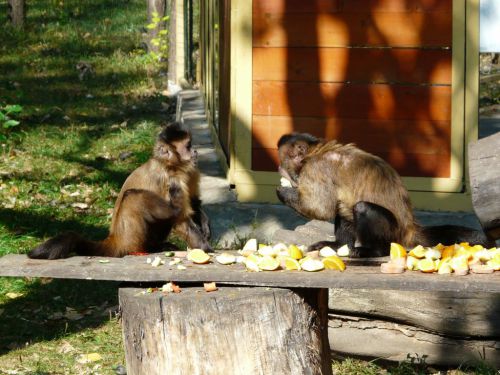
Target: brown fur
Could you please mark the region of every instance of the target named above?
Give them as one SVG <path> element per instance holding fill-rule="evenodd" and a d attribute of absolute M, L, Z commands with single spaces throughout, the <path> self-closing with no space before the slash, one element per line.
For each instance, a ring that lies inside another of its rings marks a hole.
<path fill-rule="evenodd" d="M 335 219 L 337 236 L 337 224 L 345 226 L 340 235 L 355 231 L 356 222 L 355 213 L 369 216 L 359 216 L 359 222 L 371 224 L 366 218 L 375 221 L 375 225 L 362 228 L 367 238 L 374 238 L 377 245 L 385 247 L 384 242 L 397 242 L 410 248 L 419 244 L 430 246 L 437 244 L 440 236 L 447 241 L 473 241 L 479 243 L 489 243 L 481 232 L 460 227 L 446 226 L 432 229 L 420 227 L 415 219 L 409 195 L 399 175 L 389 164 L 379 157 L 359 149 L 353 144 L 341 144 L 334 141 L 326 142 L 306 134 L 294 133 L 283 136 L 278 143 L 280 159 L 280 174 L 291 180 L 292 188 L 280 187 L 277 191 L 280 200 L 308 218 L 330 221 Z"/>
<path fill-rule="evenodd" d="M 108 237 L 102 241 L 95 242 L 84 239 L 75 233 L 64 234 L 49 240 L 30 252 L 29 257 L 54 259 L 68 256 L 72 252 L 83 255 L 97 255 L 119 257 L 135 252 L 160 251 L 164 240 L 173 229 L 184 237 L 190 247 L 210 248 L 208 241 L 208 221 L 198 226 L 193 220 L 195 213 L 192 202 L 199 202 L 199 173 L 195 165 L 195 153 L 191 151 L 190 135 L 174 123 L 161 133 L 155 145 L 152 158 L 132 172 L 125 181 L 116 200 Z M 207 218 L 202 214 L 202 220 Z"/>

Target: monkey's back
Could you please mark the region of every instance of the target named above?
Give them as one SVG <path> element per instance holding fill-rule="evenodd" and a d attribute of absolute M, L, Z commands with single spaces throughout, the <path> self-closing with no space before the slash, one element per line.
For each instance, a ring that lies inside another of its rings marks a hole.
<path fill-rule="evenodd" d="M 317 210 L 323 218 L 330 212 L 336 212 L 349 220 L 353 219 L 352 207 L 359 201 L 365 201 L 377 204 L 390 210 L 395 216 L 399 224 L 400 240 L 405 243 L 410 242 L 414 231 L 414 220 L 412 208 L 408 193 L 399 175 L 389 164 L 379 157 L 364 151 L 351 144 L 343 145 L 332 141 L 315 148 L 306 159 L 300 175 L 300 182 L 310 185 L 313 180 L 316 192 L 307 192 L 321 198 L 323 204 L 317 204 Z M 330 196 L 331 203 L 326 201 L 326 196 Z M 319 189 L 323 189 L 323 193 L 318 193 Z"/>

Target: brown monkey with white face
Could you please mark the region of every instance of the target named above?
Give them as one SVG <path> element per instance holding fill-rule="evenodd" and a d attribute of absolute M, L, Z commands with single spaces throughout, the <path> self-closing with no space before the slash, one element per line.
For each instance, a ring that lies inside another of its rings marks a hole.
<path fill-rule="evenodd" d="M 90 241 L 73 232 L 62 234 L 43 243 L 28 254 L 30 258 L 54 259 L 67 257 L 71 254 L 120 257 L 135 252 L 152 252 L 161 250 L 165 239 L 173 229 L 183 237 L 191 248 L 211 249 L 208 241 L 210 234 L 208 218 L 201 210 L 201 202 L 199 198 L 199 173 L 196 167 L 196 152 L 192 150 L 190 134 L 177 123 L 171 123 L 159 135 L 155 144 L 152 158 L 132 172 L 124 183 L 115 204 L 109 235 L 103 241 Z"/>
<path fill-rule="evenodd" d="M 391 242 L 397 242 L 410 248 L 420 244 L 424 246 L 433 246 L 440 242 L 444 244 L 463 242 L 493 246 L 493 242 L 486 238 L 483 232 L 464 227 L 449 225 L 433 227 L 422 227 L 416 222 L 407 190 L 397 172 L 385 161 L 350 144 L 343 145 L 333 141 L 328 142 L 308 134 L 294 133 L 282 136 L 278 143 L 280 165 L 279 170 L 282 176 L 290 181 L 291 187 L 278 187 L 277 194 L 279 199 L 306 217 L 321 220 L 335 220 L 335 233 L 336 241 L 322 241 L 310 246 L 310 251 L 326 246 L 337 248 L 346 244 L 352 249 L 351 256 L 358 257 L 379 256 L 388 255 Z"/>

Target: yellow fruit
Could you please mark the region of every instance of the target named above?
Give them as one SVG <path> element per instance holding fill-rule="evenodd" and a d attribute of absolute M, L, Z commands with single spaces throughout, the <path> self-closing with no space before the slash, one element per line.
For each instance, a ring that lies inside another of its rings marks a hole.
<path fill-rule="evenodd" d="M 298 260 L 303 258 L 304 257 L 303 253 L 296 245 L 292 244 L 288 246 L 288 252 L 291 258 Z"/>
<path fill-rule="evenodd" d="M 337 256 L 333 255 L 325 258 L 322 260 L 323 264 L 326 269 L 330 269 L 344 271 L 346 267 L 344 261 L 343 263 L 342 259 Z"/>
<path fill-rule="evenodd" d="M 397 243 L 392 242 L 390 245 L 390 258 L 392 259 L 396 259 L 406 257 L 407 253 L 406 249 L 401 245 Z"/>
<path fill-rule="evenodd" d="M 254 254 L 250 254 L 247 258 L 246 256 L 246 260 L 253 262 L 257 264 L 261 259 L 262 257 L 260 255 L 253 253 Z"/>
<path fill-rule="evenodd" d="M 418 265 L 419 259 L 413 256 L 409 255 L 406 260 L 406 268 L 409 270 L 418 270 Z"/>
<path fill-rule="evenodd" d="M 263 256 L 257 264 L 260 269 L 266 271 L 273 271 L 279 268 L 280 264 L 279 260 L 271 256 Z"/>
<path fill-rule="evenodd" d="M 448 262 L 442 262 L 439 266 L 438 270 L 438 274 L 450 274 L 454 271 Z"/>
<path fill-rule="evenodd" d="M 267 256 L 276 257 L 279 253 L 279 251 L 276 247 L 276 249 L 271 246 L 268 246 L 266 245 L 259 248 L 258 253 L 263 256 Z"/>
<path fill-rule="evenodd" d="M 409 255 L 414 257 L 418 259 L 424 258 L 425 254 L 426 251 L 424 247 L 420 245 L 418 245 L 409 252 Z"/>
<path fill-rule="evenodd" d="M 234 254 L 224 253 L 219 254 L 221 255 L 216 256 L 216 261 L 221 264 L 226 265 L 232 264 L 236 262 L 236 256 L 232 255 Z"/>
<path fill-rule="evenodd" d="M 257 240 L 253 238 L 254 239 L 249 239 L 245 244 L 241 252 L 242 255 L 245 256 L 249 255 L 249 253 L 257 251 L 258 247 L 257 246 Z"/>
<path fill-rule="evenodd" d="M 338 249 L 337 250 L 337 255 L 343 257 L 348 257 L 350 254 L 350 249 L 346 243 L 345 245 L 344 245 Z"/>
<path fill-rule="evenodd" d="M 456 249 L 454 254 L 454 258 L 465 258 L 468 260 L 472 258 L 473 257 L 472 252 L 462 246 L 457 249 Z"/>
<path fill-rule="evenodd" d="M 487 261 L 487 263 L 486 264 L 491 268 L 496 271 L 500 271 L 500 261 L 498 261 L 494 259 Z"/>
<path fill-rule="evenodd" d="M 449 246 L 445 246 L 442 250 L 441 249 L 442 259 L 448 259 L 453 257 L 455 250 L 455 246 L 453 245 Z"/>
<path fill-rule="evenodd" d="M 269 246 L 270 245 L 259 243 L 258 245 L 258 249 L 262 249 L 261 248 Z"/>
<path fill-rule="evenodd" d="M 187 259 L 197 264 L 203 264 L 209 262 L 210 258 L 210 256 L 201 249 L 191 249 L 187 254 Z"/>
<path fill-rule="evenodd" d="M 257 264 L 257 263 L 252 260 L 246 259 L 244 263 L 246 267 L 247 270 L 250 271 L 255 272 L 259 272 L 260 270 L 260 269 Z"/>
<path fill-rule="evenodd" d="M 450 265 L 456 273 L 458 273 L 463 270 L 469 270 L 468 259 L 466 256 L 461 256 L 459 257 L 455 257 L 450 260 Z"/>
<path fill-rule="evenodd" d="M 441 243 L 439 243 L 433 247 L 436 248 L 434 249 L 441 251 L 446 247 L 446 246 Z"/>
<path fill-rule="evenodd" d="M 440 259 L 442 256 L 440 251 L 432 248 L 428 248 L 425 253 L 425 257 L 428 259 L 435 260 Z"/>
<path fill-rule="evenodd" d="M 418 261 L 417 267 L 420 271 L 428 273 L 437 271 L 436 270 L 436 265 L 434 261 L 430 259 L 425 258 Z"/>
<path fill-rule="evenodd" d="M 311 272 L 323 270 L 324 269 L 324 265 L 322 261 L 316 259 L 312 259 L 310 258 L 301 263 L 301 266 L 303 270 Z"/>
<path fill-rule="evenodd" d="M 301 270 L 301 268 L 300 264 L 297 260 L 290 257 L 288 257 L 284 259 L 285 270 Z"/>
<path fill-rule="evenodd" d="M 404 266 L 398 264 L 387 262 L 389 263 L 382 263 L 380 266 L 381 273 L 388 274 L 397 274 L 405 272 Z"/>

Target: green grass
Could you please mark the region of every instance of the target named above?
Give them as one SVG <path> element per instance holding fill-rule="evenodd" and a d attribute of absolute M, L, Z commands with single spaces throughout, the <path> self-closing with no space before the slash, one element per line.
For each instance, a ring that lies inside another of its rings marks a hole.
<path fill-rule="evenodd" d="M 146 23 L 146 6 L 142 0 L 39 0 L 27 1 L 28 11 L 27 28 L 23 31 L 14 30 L 2 19 L 0 26 L 0 105 L 19 104 L 23 106 L 19 126 L 4 134 L 8 139 L 0 145 L 0 256 L 11 253 L 25 253 L 46 238 L 67 230 L 76 230 L 94 239 L 105 238 L 115 197 L 127 175 L 149 157 L 154 137 L 168 117 L 167 100 L 161 93 L 165 85 L 165 77 L 160 74 L 161 66 L 143 51 L 141 29 Z M 124 363 L 119 323 L 111 312 L 117 304 L 117 283 L 62 280 L 0 278 L 0 374 L 15 370 L 28 374 L 79 373 L 113 373 L 112 367 Z M 76 64 L 82 61 L 91 64 L 95 74 L 83 80 L 79 79 Z M 80 354 L 98 352 L 103 359 L 89 364 L 79 363 Z M 0 14 L 7 14 L 6 0 L 0 0 Z M 81 319 L 71 320 L 67 311 L 81 313 Z M 74 203 L 85 203 L 89 207 L 83 210 L 73 207 Z M 131 155 L 124 159 L 119 156 L 126 151 Z"/>

